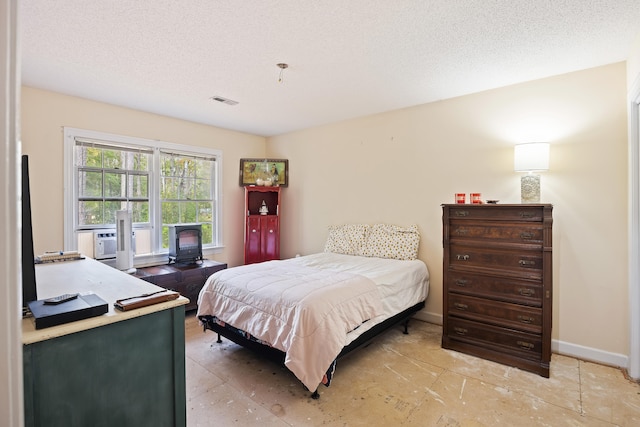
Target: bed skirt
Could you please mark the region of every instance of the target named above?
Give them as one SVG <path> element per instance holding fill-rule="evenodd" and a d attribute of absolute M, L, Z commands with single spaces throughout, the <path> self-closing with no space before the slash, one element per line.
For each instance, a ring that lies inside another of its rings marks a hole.
<path fill-rule="evenodd" d="M 221 342 L 220 335 L 244 347 L 253 351 L 262 356 L 278 363 L 284 365 L 285 353 L 273 347 L 246 336 L 246 333 L 232 326 L 222 324 L 213 316 L 200 316 L 199 319 L 202 323 L 205 330 L 210 330 L 218 334 L 218 338 L 217 342 Z M 358 348 L 365 346 L 377 336 L 396 325 L 404 323 L 404 334 L 408 333 L 408 321 L 414 314 L 425 306 L 425 301 L 422 301 L 401 312 L 377 324 L 356 338 L 337 355 L 336 360 L 342 358 Z M 317 390 L 313 393 L 312 397 L 316 399 L 319 397 Z M 330 369 L 328 381 L 330 382 L 333 369 Z M 335 366 L 335 362 L 331 366 Z"/>

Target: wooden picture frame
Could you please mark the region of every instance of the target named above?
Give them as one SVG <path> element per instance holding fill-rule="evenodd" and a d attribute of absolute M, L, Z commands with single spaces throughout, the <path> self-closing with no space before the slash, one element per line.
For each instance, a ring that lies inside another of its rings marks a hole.
<path fill-rule="evenodd" d="M 277 180 L 271 184 L 283 187 L 287 187 L 289 182 L 288 173 L 288 159 L 240 159 L 239 182 L 240 186 L 258 185 L 258 179 L 264 179 L 263 175 L 264 171 L 264 164 L 267 163 L 269 169 L 269 173 L 273 176 L 274 169 L 277 173 Z"/>

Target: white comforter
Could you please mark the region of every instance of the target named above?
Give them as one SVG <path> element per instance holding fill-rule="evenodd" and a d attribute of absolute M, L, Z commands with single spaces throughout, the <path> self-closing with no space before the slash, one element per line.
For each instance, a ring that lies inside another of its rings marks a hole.
<path fill-rule="evenodd" d="M 198 298 L 198 316 L 211 315 L 264 341 L 285 353 L 285 364 L 310 391 L 316 389 L 330 365 L 347 343 L 347 334 L 365 321 L 383 315 L 384 311 L 378 288 L 372 280 L 358 274 L 340 271 L 324 270 L 305 265 L 296 259 L 274 261 L 237 267 L 219 271 L 208 279 Z"/>

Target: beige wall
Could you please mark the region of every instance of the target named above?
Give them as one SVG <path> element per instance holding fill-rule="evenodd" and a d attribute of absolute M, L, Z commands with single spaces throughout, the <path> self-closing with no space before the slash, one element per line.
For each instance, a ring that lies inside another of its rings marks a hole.
<path fill-rule="evenodd" d="M 442 286 L 441 203 L 452 202 L 454 192 L 481 192 L 484 198 L 494 198 L 506 202 L 519 202 L 519 174 L 513 172 L 513 144 L 543 139 L 552 143 L 550 171 L 542 175 L 542 202 L 554 203 L 554 305 L 553 337 L 556 343 L 584 347 L 615 356 L 628 354 L 627 253 L 627 135 L 625 63 L 621 63 L 348 121 L 271 138 L 262 138 L 25 87 L 22 94 L 22 125 L 23 153 L 29 154 L 31 163 L 36 253 L 59 248 L 63 240 L 63 153 L 62 126 L 67 126 L 178 143 L 206 146 L 223 150 L 224 252 L 211 257 L 235 265 L 242 263 L 242 224 L 243 194 L 236 181 L 239 158 L 262 156 L 290 159 L 290 186 L 283 190 L 282 223 L 282 257 L 321 251 L 328 225 L 353 222 L 385 222 L 403 225 L 418 223 L 422 236 L 419 257 L 427 263 L 432 278 L 426 316 L 436 321 L 441 317 Z"/>
<path fill-rule="evenodd" d="M 238 182 L 239 158 L 244 157 L 265 157 L 265 138 L 123 108 L 23 86 L 21 102 L 23 154 L 29 154 L 34 236 L 34 245 L 36 254 L 49 250 L 60 250 L 63 244 L 63 127 L 71 127 L 182 144 L 215 148 L 223 151 L 223 236 L 225 248 L 221 253 L 208 257 L 235 265 L 243 263 L 243 227 L 242 216 L 244 201 L 244 193 Z"/>
<path fill-rule="evenodd" d="M 442 268 L 441 203 L 452 203 L 454 192 L 481 192 L 484 197 L 519 203 L 519 175 L 513 171 L 513 147 L 515 143 L 545 140 L 551 143 L 550 171 L 542 175 L 542 202 L 554 204 L 554 290 L 553 335 L 556 345 L 594 349 L 618 361 L 628 354 L 627 256 L 627 123 L 625 62 L 475 94 L 269 138 L 267 148 L 269 157 L 290 159 L 290 185 L 283 193 L 282 256 L 288 257 L 322 250 L 328 225 L 355 222 L 386 222 L 401 225 L 418 223 L 422 236 L 419 257 L 427 263 L 431 274 L 431 288 L 426 310 L 431 319 L 442 318 Z"/>
<path fill-rule="evenodd" d="M 630 51 L 629 57 L 627 60 L 627 71 L 628 79 L 627 84 L 629 91 L 632 86 L 640 77 L 640 33 L 638 33 Z"/>

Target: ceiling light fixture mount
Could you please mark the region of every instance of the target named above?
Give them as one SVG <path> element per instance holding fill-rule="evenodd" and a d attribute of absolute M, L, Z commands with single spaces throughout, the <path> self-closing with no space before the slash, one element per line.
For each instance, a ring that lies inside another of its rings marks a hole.
<path fill-rule="evenodd" d="M 279 79 L 278 77 L 278 82 L 281 83 L 283 82 L 283 71 L 289 67 L 289 65 L 285 63 L 279 63 L 275 65 L 280 68 Z"/>

